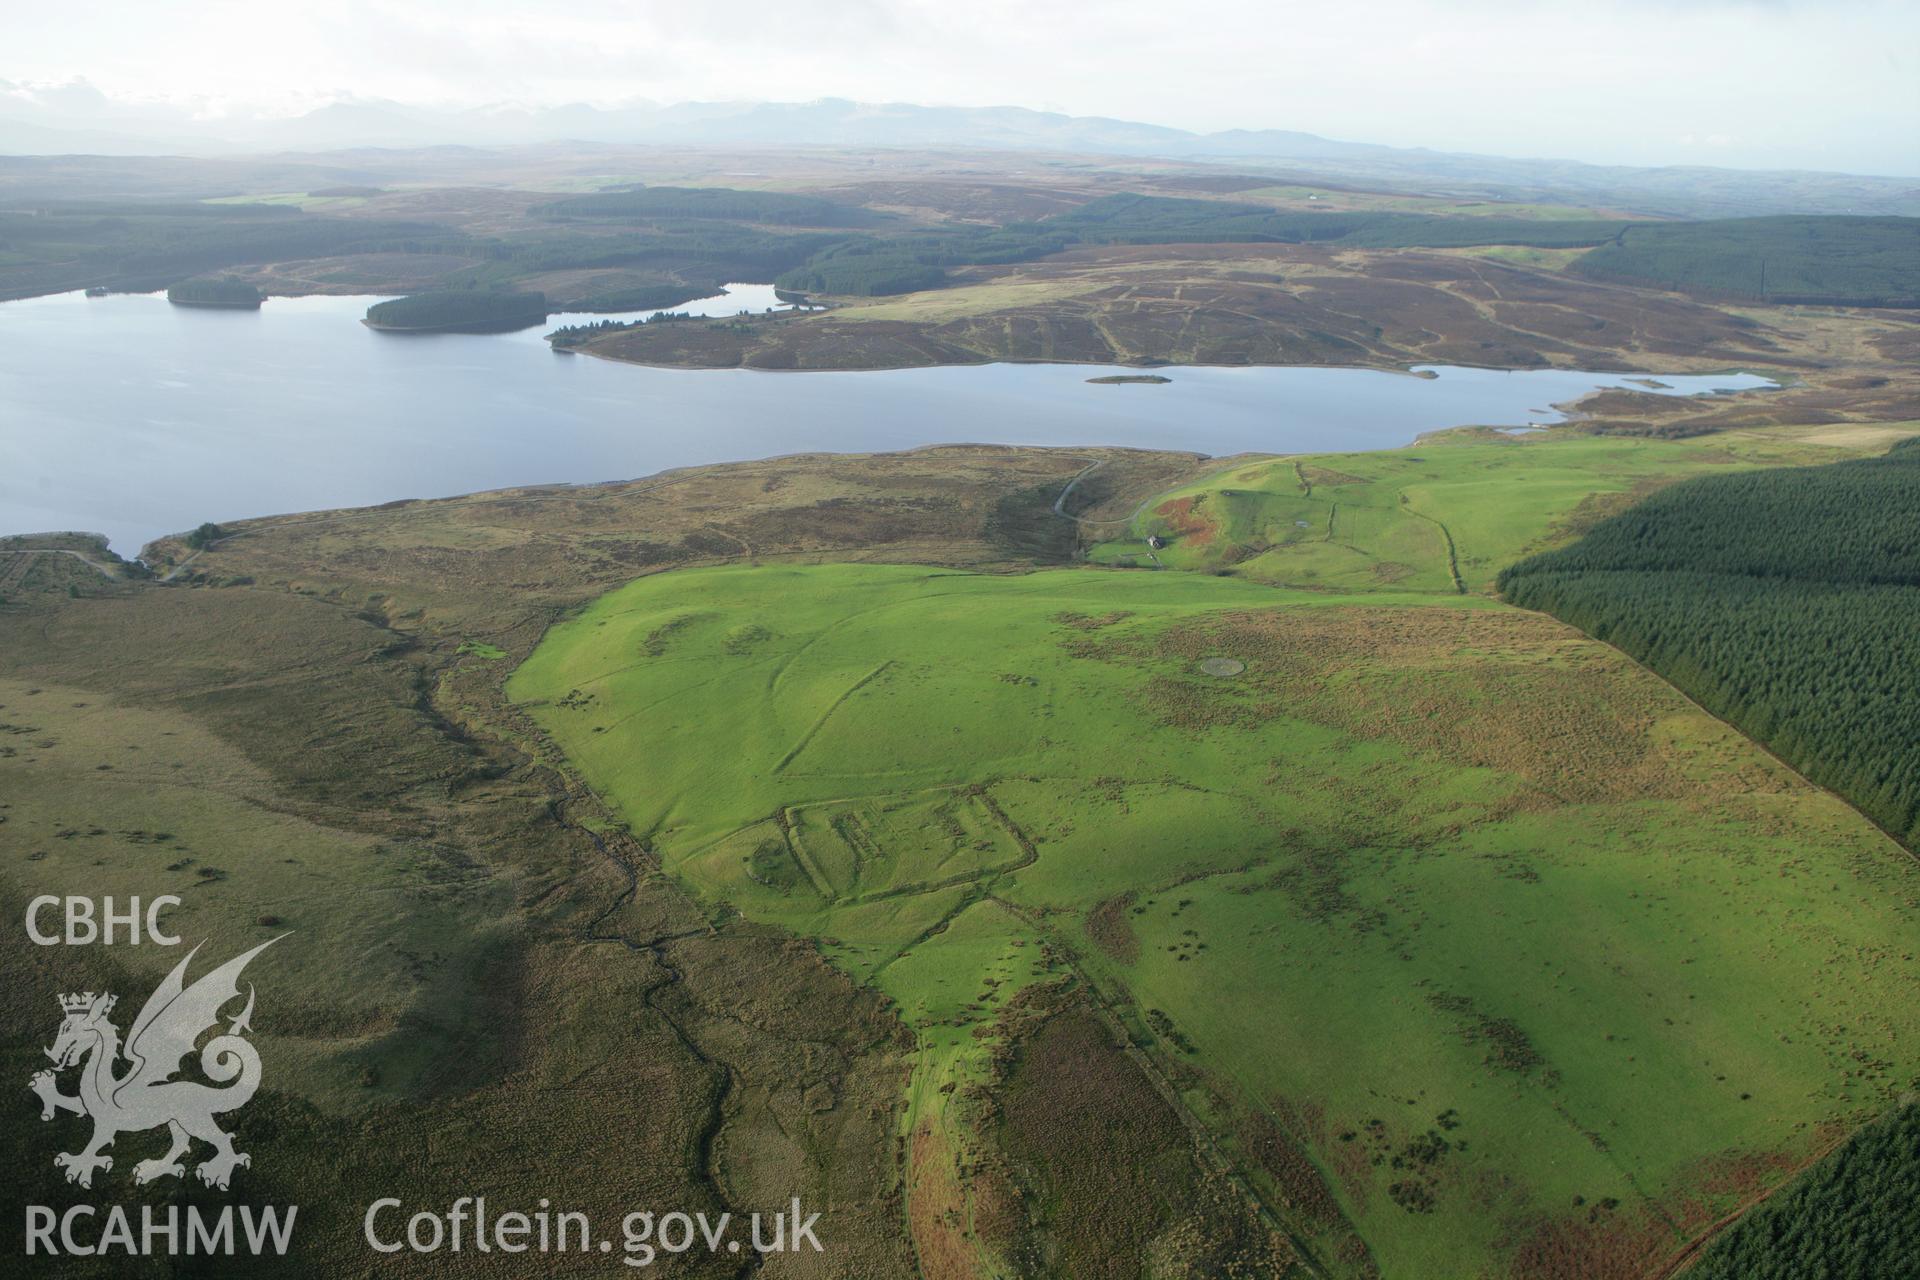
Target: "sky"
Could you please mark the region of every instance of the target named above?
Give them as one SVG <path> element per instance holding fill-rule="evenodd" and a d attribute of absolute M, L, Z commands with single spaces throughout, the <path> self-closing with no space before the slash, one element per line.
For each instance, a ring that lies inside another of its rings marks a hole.
<path fill-rule="evenodd" d="M 92 95 L 208 116 L 288 115 L 346 98 L 438 105 L 848 99 L 970 106 L 1017 105 L 1205 130 L 1289 128 L 1352 141 L 1612 163 L 1795 167 L 1920 176 L 1920 0 L 1159 0 L 549 0 L 168 0 L 0 0 L 0 119 L 47 108 L 106 111 Z"/>

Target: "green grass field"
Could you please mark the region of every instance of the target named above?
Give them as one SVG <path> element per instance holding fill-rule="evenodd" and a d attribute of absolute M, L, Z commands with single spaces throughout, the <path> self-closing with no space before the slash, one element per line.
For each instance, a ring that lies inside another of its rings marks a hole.
<path fill-rule="evenodd" d="M 1635 1275 L 1907 1083 L 1920 994 L 1904 956 L 1920 912 L 1920 867 L 1839 802 L 1814 790 L 1616 653 L 1546 619 L 1452 591 L 1431 549 L 1394 594 L 1292 590 L 1198 574 L 1059 570 L 1012 577 L 890 566 L 733 567 L 675 572 L 619 588 L 554 630 L 508 685 L 596 789 L 710 910 L 787 928 L 893 1000 L 921 1043 L 905 1125 L 942 1127 L 964 1147 L 953 1100 L 984 1073 L 993 1023 L 1023 986 L 1071 974 L 1096 988 L 1288 1221 L 1335 1273 L 1364 1274 L 1339 1223 L 1291 1189 L 1275 1147 L 1304 1151 L 1383 1274 Z M 1487 561 L 1545 531 L 1492 510 L 1452 533 Z M 1342 458 L 1348 474 L 1427 465 L 1417 455 Z M 1546 474 L 1547 509 L 1579 501 Z M 1365 507 L 1384 527 L 1402 519 L 1397 503 Z"/>
<path fill-rule="evenodd" d="M 1912 432 L 1909 428 L 1861 439 L 1841 428 L 1764 428 L 1670 441 L 1549 431 L 1515 436 L 1492 431 L 1449 432 L 1401 450 L 1263 459 L 1239 465 L 1159 496 L 1091 549 L 1095 563 L 1215 571 L 1277 584 L 1341 590 L 1490 591 L 1497 572 L 1530 552 L 1556 545 L 1657 488 L 1687 477 L 1753 467 L 1833 462 Z M 1150 535 L 1168 543 L 1156 552 L 1146 544 Z"/>

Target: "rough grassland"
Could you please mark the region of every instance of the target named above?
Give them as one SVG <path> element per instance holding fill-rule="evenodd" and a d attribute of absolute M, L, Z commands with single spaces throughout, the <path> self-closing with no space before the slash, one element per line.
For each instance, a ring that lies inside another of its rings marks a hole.
<path fill-rule="evenodd" d="M 299 1000 L 274 999 L 275 1081 L 330 1111 L 354 1113 L 423 1093 L 449 1061 L 432 1051 L 480 1011 L 475 979 L 516 944 L 512 896 L 503 883 L 418 841 L 386 842 L 291 813 L 260 766 L 185 714 L 123 703 L 83 689 L 0 679 L 0 786 L 8 847 L 23 851 L 7 878 L 20 895 L 69 893 L 78 887 L 119 901 L 171 892 L 183 899 L 166 924 L 190 946 L 205 941 L 205 957 L 228 957 L 280 934 L 269 997 L 295 972 L 303 973 Z M 143 946 L 126 950 L 124 963 L 142 982 L 155 984 L 181 957 L 171 949 Z M 329 949 L 359 956 L 352 968 L 327 963 Z M 40 923 L 57 931 L 56 910 Z"/>
<path fill-rule="evenodd" d="M 812 938 L 839 967 L 885 992 L 921 1040 L 908 1133 L 993 1070 L 982 1035 L 1033 984 L 1072 974 L 1098 988 L 1194 1116 L 1205 1117 L 1268 1202 L 1334 1273 L 1634 1276 L 1909 1082 L 1920 985 L 1900 963 L 1920 912 L 1920 867 L 1832 797 L 1817 792 L 1615 653 L 1547 620 L 1469 597 L 1308 594 L 1201 576 L 1055 571 L 1010 578 L 904 567 L 825 565 L 690 570 L 622 587 L 553 631 L 507 686 L 679 880 L 702 899 Z M 1210 655 L 1246 663 L 1239 677 L 1202 675 Z"/>

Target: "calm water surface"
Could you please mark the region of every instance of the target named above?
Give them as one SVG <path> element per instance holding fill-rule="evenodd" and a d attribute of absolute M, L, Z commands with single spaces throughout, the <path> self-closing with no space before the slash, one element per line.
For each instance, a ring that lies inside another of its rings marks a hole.
<path fill-rule="evenodd" d="M 1438 368 L 1433 380 L 1359 369 L 1206 367 L 1165 370 L 1171 385 L 1089 386 L 1094 366 L 1006 364 L 866 373 L 772 373 L 654 369 L 550 352 L 539 328 L 506 335 L 386 335 L 356 323 L 373 298 L 272 298 L 258 312 L 174 308 L 157 295 L 89 299 L 72 294 L 0 304 L 0 533 L 65 529 L 104 531 L 123 555 L 155 536 L 218 520 L 538 483 L 619 480 L 680 466 L 816 451 L 872 451 L 954 442 L 1159 447 L 1215 454 L 1398 447 L 1425 430 L 1469 424 L 1522 426 L 1559 420 L 1551 408 L 1597 388 L 1629 385 L 1629 375 Z M 1674 376 L 1652 369 L 1673 395 L 1771 386 L 1756 375 Z M 730 286 L 730 294 L 691 308 L 720 315 L 775 305 L 769 286 Z M 547 327 L 598 318 L 557 316 Z"/>

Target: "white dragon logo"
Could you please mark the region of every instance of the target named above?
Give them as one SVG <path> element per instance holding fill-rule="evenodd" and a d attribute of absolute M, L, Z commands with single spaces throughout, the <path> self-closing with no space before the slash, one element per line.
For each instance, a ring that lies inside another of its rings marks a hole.
<path fill-rule="evenodd" d="M 136 1184 L 185 1174 L 181 1159 L 195 1138 L 216 1148 L 213 1155 L 199 1164 L 195 1174 L 209 1186 L 227 1190 L 234 1168 L 251 1164 L 213 1118 L 236 1110 L 251 1100 L 259 1085 L 262 1069 L 257 1051 L 242 1035 L 250 1029 L 255 996 L 249 984 L 245 1009 L 199 1051 L 201 1073 L 221 1087 L 174 1078 L 204 1032 L 220 1023 L 220 1009 L 239 996 L 238 977 L 247 964 L 278 937 L 245 953 L 185 987 L 184 975 L 199 946 L 174 968 L 146 1002 L 122 1046 L 118 1028 L 107 1018 L 118 997 L 90 992 L 60 996 L 64 1018 L 53 1046 L 45 1051 L 55 1065 L 32 1076 L 28 1086 L 41 1098 L 43 1122 L 64 1111 L 91 1117 L 95 1126 L 92 1139 L 81 1151 L 53 1157 L 70 1182 L 89 1188 L 95 1170 L 112 1170 L 112 1158 L 102 1153 L 119 1134 L 168 1127 L 173 1145 L 162 1158 L 139 1161 L 134 1170 Z M 59 1093 L 56 1073 L 83 1063 L 77 1096 Z M 114 1070 L 122 1056 L 130 1064 L 123 1073 Z"/>

